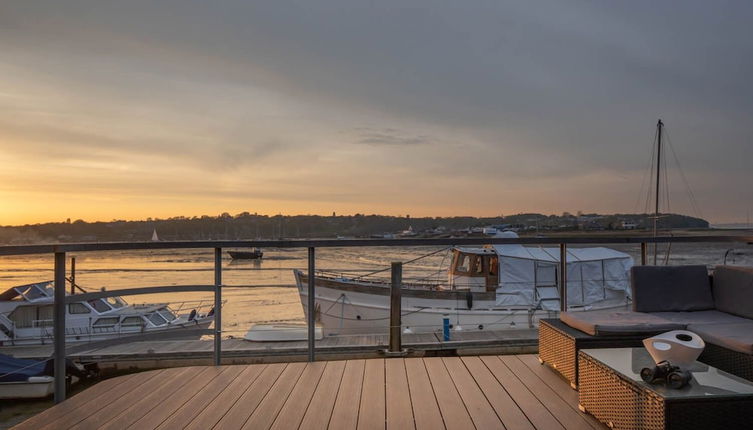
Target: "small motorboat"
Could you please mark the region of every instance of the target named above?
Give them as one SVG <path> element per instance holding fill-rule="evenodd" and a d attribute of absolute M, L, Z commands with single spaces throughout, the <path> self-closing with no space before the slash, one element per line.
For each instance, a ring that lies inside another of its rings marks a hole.
<path fill-rule="evenodd" d="M 232 259 L 236 260 L 237 259 L 260 259 L 263 257 L 263 253 L 261 249 L 257 248 L 252 248 L 251 251 L 228 251 L 228 253 Z"/>
<path fill-rule="evenodd" d="M 13 399 L 44 398 L 54 393 L 54 377 L 53 360 L 40 360 L 42 361 L 15 358 L 8 355 L 0 354 L 0 399 Z M 80 379 L 95 377 L 95 372 L 76 365 L 69 360 L 66 360 L 66 372 L 71 378 L 70 382 L 74 382 Z"/>

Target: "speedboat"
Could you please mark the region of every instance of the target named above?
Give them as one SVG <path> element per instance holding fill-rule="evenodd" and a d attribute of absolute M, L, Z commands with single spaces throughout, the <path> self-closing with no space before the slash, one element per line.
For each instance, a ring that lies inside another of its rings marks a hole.
<path fill-rule="evenodd" d="M 242 259 L 261 259 L 263 256 L 263 251 L 258 248 L 252 248 L 251 251 L 228 251 L 228 253 L 233 260 Z"/>
<path fill-rule="evenodd" d="M 422 333 L 443 331 L 446 318 L 452 330 L 497 330 L 536 327 L 539 319 L 556 316 L 560 309 L 559 272 L 559 248 L 529 247 L 518 245 L 490 245 L 481 248 L 458 247 L 452 248 L 452 258 L 446 280 L 403 280 L 401 292 L 401 321 L 404 332 Z M 315 274 L 315 321 L 322 326 L 325 335 L 370 334 L 388 333 L 390 314 L 390 280 L 317 270 Z M 629 302 L 629 271 L 633 264 L 632 256 L 609 248 L 567 248 L 567 311 L 584 311 L 600 309 L 625 309 Z M 300 270 L 293 270 L 304 313 L 308 314 L 308 275 Z M 496 237 L 518 238 L 514 232 L 499 232 Z"/>
<path fill-rule="evenodd" d="M 198 337 L 197 331 L 187 329 L 207 329 L 214 319 L 214 310 L 211 303 L 197 302 L 185 302 L 175 305 L 165 303 L 129 305 L 123 298 L 115 296 L 101 299 L 74 301 L 65 306 L 65 326 L 66 342 L 103 340 L 125 336 L 137 336 L 141 334 L 160 332 L 167 338 L 180 337 Z M 48 281 L 14 287 L 0 293 L 0 345 L 13 345 L 51 343 L 53 339 L 54 328 L 53 316 L 54 290 L 52 281 Z"/>

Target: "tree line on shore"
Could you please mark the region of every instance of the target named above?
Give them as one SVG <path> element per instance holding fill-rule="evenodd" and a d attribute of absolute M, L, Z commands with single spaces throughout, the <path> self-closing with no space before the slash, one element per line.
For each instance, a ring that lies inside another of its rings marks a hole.
<path fill-rule="evenodd" d="M 0 226 L 0 244 L 131 241 L 144 241 L 151 240 L 153 232 L 157 231 L 160 240 L 232 240 L 298 238 L 401 236 L 436 237 L 471 234 L 484 227 L 490 226 L 522 232 L 543 233 L 554 231 L 642 230 L 652 228 L 653 218 L 648 214 L 618 214 L 606 215 L 578 213 L 574 215 L 566 212 L 560 215 L 549 215 L 530 213 L 492 217 L 423 217 L 372 215 L 363 214 L 322 216 L 318 215 L 272 216 L 244 212 L 236 215 L 226 213 L 216 216 L 173 217 L 165 219 L 153 218 L 135 221 L 120 220 L 89 222 L 80 220 L 17 226 Z M 660 229 L 679 228 L 686 229 L 709 228 L 709 223 L 702 219 L 676 214 L 662 214 L 658 220 Z"/>

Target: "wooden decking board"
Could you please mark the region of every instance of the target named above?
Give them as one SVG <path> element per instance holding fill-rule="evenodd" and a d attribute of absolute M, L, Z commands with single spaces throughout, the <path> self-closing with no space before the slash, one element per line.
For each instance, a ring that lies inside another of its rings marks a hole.
<path fill-rule="evenodd" d="M 275 419 L 304 371 L 315 363 L 290 363 L 283 372 L 265 397 L 243 426 L 242 428 L 257 430 L 270 428 Z"/>
<path fill-rule="evenodd" d="M 15 428 L 20 430 L 33 429 L 38 429 L 59 419 L 70 413 L 75 413 L 89 402 L 95 400 L 105 393 L 115 389 L 138 375 L 137 373 L 103 381 L 70 398 L 67 401 L 57 405 L 53 408 L 47 409 L 17 425 Z"/>
<path fill-rule="evenodd" d="M 559 422 L 549 411 L 528 389 L 497 356 L 485 356 L 480 358 L 500 384 L 505 387 L 506 390 L 521 410 L 535 427 L 539 429 L 563 429 L 563 427 Z"/>
<path fill-rule="evenodd" d="M 416 429 L 421 430 L 433 430 L 445 428 L 444 424 L 430 380 L 424 364 L 423 360 L 419 358 L 407 358 L 405 362 L 406 373 L 410 397 L 413 408 L 413 412 Z"/>
<path fill-rule="evenodd" d="M 325 429 L 330 421 L 338 392 L 346 365 L 346 361 L 332 361 L 327 363 L 326 367 L 312 398 L 307 408 L 299 429 L 303 430 L 320 429 Z"/>
<path fill-rule="evenodd" d="M 361 395 L 364 376 L 365 360 L 347 360 L 345 367 L 329 423 L 329 426 L 334 429 L 353 429 L 357 427 L 361 400 Z"/>
<path fill-rule="evenodd" d="M 44 426 L 35 428 L 42 429 L 59 429 L 68 428 L 85 419 L 92 414 L 96 413 L 110 403 L 114 403 L 131 392 L 136 388 L 142 386 L 147 385 L 151 382 L 159 379 L 158 377 L 165 374 L 168 370 L 159 370 L 140 373 L 131 378 L 125 383 L 117 386 L 110 390 L 104 391 L 98 396 L 80 407 L 75 411 L 68 414 L 56 420 L 47 422 Z"/>
<path fill-rule="evenodd" d="M 592 428 L 597 429 L 602 429 L 603 425 L 596 420 L 592 415 L 581 413 L 578 409 L 578 395 L 577 391 L 573 389 L 567 390 L 562 388 L 563 382 L 569 384 L 562 376 L 554 372 L 549 368 L 541 364 L 534 355 L 523 355 L 517 356 L 532 372 L 538 376 L 540 380 L 553 390 L 559 396 L 572 408 L 579 413 L 582 417 L 588 421 Z"/>
<path fill-rule="evenodd" d="M 470 373 L 462 361 L 459 357 L 447 357 L 442 359 L 460 395 L 472 420 L 477 429 L 506 429 L 501 421 Z"/>
<path fill-rule="evenodd" d="M 206 429 L 214 427 L 227 412 L 259 377 L 267 369 L 268 365 L 256 365 L 252 366 L 238 366 L 246 368 L 239 375 L 194 417 L 189 414 L 182 414 L 180 409 L 171 415 L 158 429 L 167 430 L 180 428 L 199 429 Z M 187 403 L 184 407 L 188 407 Z"/>
<path fill-rule="evenodd" d="M 471 418 L 441 358 L 424 358 L 424 363 L 431 382 L 442 417 L 446 428 L 451 429 L 475 429 Z"/>
<path fill-rule="evenodd" d="M 247 389 L 228 410 L 217 423 L 214 428 L 221 429 L 238 429 L 243 425 L 263 400 L 269 391 L 288 365 L 283 363 L 268 365 L 264 371 Z M 203 429 L 207 427 L 195 427 L 192 424 L 189 428 Z"/>
<path fill-rule="evenodd" d="M 590 424 L 581 413 L 572 408 L 548 386 L 541 381 L 524 363 L 514 356 L 502 356 L 501 359 L 515 374 L 541 402 L 545 404 L 547 408 L 560 422 L 565 428 L 580 429 L 592 429 Z"/>
<path fill-rule="evenodd" d="M 200 413 L 203 408 L 234 380 L 245 367 L 241 366 L 230 366 L 226 367 L 211 368 L 198 377 L 191 376 L 189 387 L 184 387 L 132 424 L 130 427 L 136 430 L 156 428 L 173 414 L 187 418 L 187 422 Z M 204 387 L 199 391 L 193 390 L 193 385 Z"/>
<path fill-rule="evenodd" d="M 327 364 L 328 363 L 320 361 L 311 363 L 305 367 L 303 372 L 278 414 L 271 427 L 272 429 L 281 430 L 295 428 L 299 427 L 318 385 Z"/>
<path fill-rule="evenodd" d="M 90 415 L 70 428 L 75 429 L 83 429 L 100 428 L 135 405 L 142 405 L 146 404 L 142 400 L 148 397 L 155 401 L 165 398 L 162 396 L 153 396 L 154 393 L 169 394 L 172 388 L 180 384 L 185 383 L 188 378 L 184 377 L 184 374 L 188 373 L 191 368 L 178 368 L 174 369 L 169 369 L 161 374 L 167 377 L 154 380 L 150 380 L 104 407 L 95 413 Z"/>
<path fill-rule="evenodd" d="M 605 430 L 605 426 L 577 410 L 577 396 L 566 381 L 556 376 L 551 369 L 539 365 L 534 355 L 503 356 L 424 358 L 399 358 L 225 366 L 204 366 L 145 372 L 105 381 L 17 426 L 21 429 L 115 428 L 148 429 L 272 428 L 333 429 L 375 428 L 380 429 L 476 429 L 499 428 L 531 430 L 566 429 Z"/>
<path fill-rule="evenodd" d="M 377 359 L 373 360 L 366 360 L 365 365 L 357 429 L 385 429 L 386 414 L 385 393 L 385 366 L 384 359 Z"/>
<path fill-rule="evenodd" d="M 393 358 L 385 361 L 386 407 L 386 420 L 387 428 L 402 429 L 408 429 L 415 428 L 413 413 L 404 360 L 401 358 Z"/>
<path fill-rule="evenodd" d="M 496 382 L 495 377 L 478 357 L 463 357 L 462 360 L 491 405 L 495 410 L 507 429 L 533 430 L 534 426 L 528 419 L 502 385 Z"/>

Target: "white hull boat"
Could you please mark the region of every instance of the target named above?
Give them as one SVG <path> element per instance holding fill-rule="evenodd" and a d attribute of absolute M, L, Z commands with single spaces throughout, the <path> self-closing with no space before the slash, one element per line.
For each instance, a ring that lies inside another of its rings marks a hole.
<path fill-rule="evenodd" d="M 449 319 L 450 328 L 454 331 L 528 329 L 536 327 L 539 319 L 555 317 L 560 310 L 559 277 L 559 249 L 532 247 L 517 245 L 497 245 L 481 248 L 454 248 L 447 281 L 443 283 L 412 282 L 405 280 L 401 290 L 401 329 L 406 333 L 430 333 L 443 331 L 444 319 Z M 390 281 L 316 271 L 315 276 L 315 319 L 327 335 L 372 334 L 388 333 L 390 312 Z M 626 309 L 629 303 L 629 270 L 633 263 L 632 256 L 607 248 L 570 248 L 567 257 L 567 299 L 569 311 L 584 311 L 600 309 Z M 304 312 L 308 316 L 308 275 L 300 270 L 294 270 L 295 278 Z M 503 237 L 518 237 L 514 233 L 506 232 Z"/>
<path fill-rule="evenodd" d="M 47 397 L 53 394 L 54 390 L 54 377 L 48 376 L 36 376 L 28 378 L 24 381 L 4 382 L 0 382 L 0 399 L 20 399 L 43 398 Z"/>

